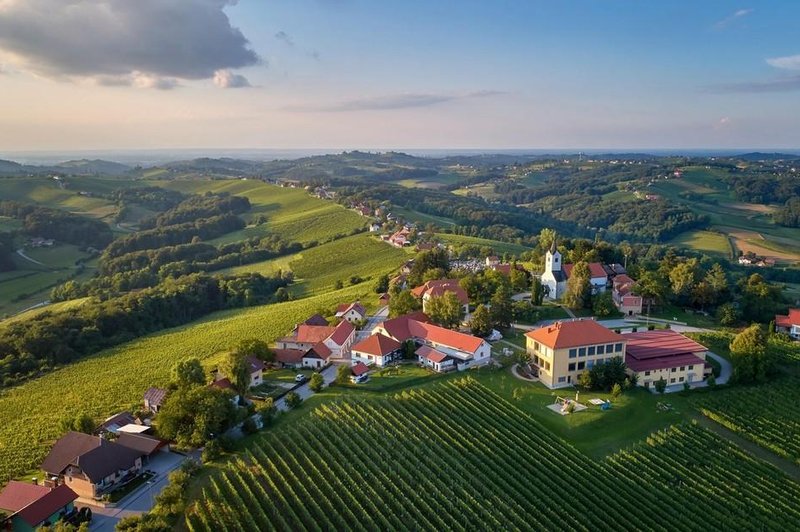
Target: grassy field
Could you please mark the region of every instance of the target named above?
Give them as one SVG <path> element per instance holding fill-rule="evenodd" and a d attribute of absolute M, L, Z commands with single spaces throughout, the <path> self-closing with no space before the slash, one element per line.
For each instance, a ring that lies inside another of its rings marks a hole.
<path fill-rule="evenodd" d="M 45 313 L 57 314 L 61 312 L 81 307 L 92 299 L 87 297 L 52 304 L 32 309 L 5 319 L 0 322 L 0 326 L 5 326 L 14 323 L 24 321 Z"/>
<path fill-rule="evenodd" d="M 298 530 L 303 528 L 385 530 L 414 528 L 418 530 L 527 529 L 587 530 L 620 529 L 707 529 L 722 521 L 737 529 L 791 527 L 800 517 L 800 510 L 793 503 L 800 495 L 800 485 L 766 464 L 760 462 L 698 426 L 685 424 L 652 434 L 647 441 L 600 462 L 584 456 L 511 403 L 474 379 L 452 378 L 433 385 L 383 398 L 322 402 L 303 419 L 273 427 L 266 435 L 253 438 L 244 455 L 219 468 L 208 478 L 202 493 L 185 513 L 187 530 L 218 530 L 233 522 L 246 529 Z M 725 478 L 725 491 L 710 479 Z M 686 463 L 702 464 L 701 471 Z M 374 496 L 377 485 L 384 496 Z"/>
<path fill-rule="evenodd" d="M 668 243 L 681 248 L 686 248 L 708 254 L 718 256 L 722 258 L 731 259 L 733 251 L 728 236 L 720 232 L 700 230 L 683 233 Z"/>
<path fill-rule="evenodd" d="M 466 236 L 443 233 L 436 233 L 436 238 L 447 244 L 466 245 L 471 245 L 481 247 L 488 247 L 492 249 L 495 254 L 501 255 L 507 253 L 513 255 L 518 255 L 531 249 L 522 245 L 497 241 L 475 237 Z"/>
<path fill-rule="evenodd" d="M 66 415 L 85 411 L 98 421 L 118 411 L 138 404 L 144 391 L 151 386 L 165 385 L 169 379 L 169 369 L 176 361 L 189 357 L 199 357 L 211 366 L 219 355 L 243 338 L 258 338 L 271 341 L 289 331 L 300 318 L 324 309 L 330 314 L 336 304 L 358 299 L 374 308 L 377 302 L 370 285 L 364 284 L 301 300 L 279 304 L 220 312 L 192 324 L 144 337 L 101 353 L 5 391 L 0 396 L 0 411 L 12 413 L 0 427 L 0 482 L 24 473 L 39 464 L 51 444 L 59 435 L 58 421 Z"/>
<path fill-rule="evenodd" d="M 406 220 L 415 223 L 424 225 L 430 223 L 442 227 L 454 226 L 455 223 L 452 219 L 428 214 L 403 208 L 393 207 L 392 212 L 396 215 L 400 216 Z"/>
<path fill-rule="evenodd" d="M 100 198 L 83 196 L 78 193 L 82 190 L 79 180 L 74 180 L 76 183 L 75 188 L 62 188 L 56 180 L 43 177 L 26 177 L 24 178 L 8 178 L 0 179 L 0 199 L 39 204 L 46 207 L 57 208 L 99 219 L 107 219 L 117 211 L 117 207 L 110 201 Z M 87 188 L 98 185 L 99 180 L 87 181 Z M 68 185 L 72 186 L 73 179 L 67 179 Z M 113 181 L 119 187 L 123 181 Z"/>

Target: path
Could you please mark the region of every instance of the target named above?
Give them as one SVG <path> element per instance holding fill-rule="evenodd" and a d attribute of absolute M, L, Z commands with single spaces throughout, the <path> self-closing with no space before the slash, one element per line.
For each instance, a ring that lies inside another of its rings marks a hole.
<path fill-rule="evenodd" d="M 28 261 L 41 266 L 47 267 L 47 265 L 34 259 L 33 259 L 25 254 L 24 249 L 20 248 L 16 252 L 19 256 Z"/>
<path fill-rule="evenodd" d="M 511 347 L 518 350 L 523 351 L 525 351 L 525 349 L 506 340 L 498 340 L 497 343 L 501 343 L 506 344 Z"/>
<path fill-rule="evenodd" d="M 338 365 L 333 364 L 322 370 L 321 374 L 323 377 L 325 385 L 328 385 L 335 381 Z M 315 394 L 309 389 L 310 382 L 308 379 L 304 384 L 293 390 L 296 393 L 304 400 Z M 289 409 L 285 403 L 285 395 L 284 398 L 279 399 L 275 404 L 276 408 L 280 411 L 288 411 Z"/>
<path fill-rule="evenodd" d="M 757 458 L 769 463 L 796 481 L 800 483 L 800 466 L 769 451 L 729 429 L 710 419 L 700 414 L 694 414 L 693 419 L 697 421 L 699 425 L 713 432 L 722 438 Z"/>
<path fill-rule="evenodd" d="M 720 375 L 716 379 L 716 384 L 726 384 L 731 377 L 732 373 L 732 365 L 730 361 L 721 356 L 716 354 L 709 351 L 706 355 L 719 363 L 721 367 Z"/>

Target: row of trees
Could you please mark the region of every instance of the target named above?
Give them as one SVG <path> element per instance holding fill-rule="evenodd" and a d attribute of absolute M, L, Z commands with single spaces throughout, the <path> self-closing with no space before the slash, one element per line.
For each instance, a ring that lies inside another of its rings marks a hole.
<path fill-rule="evenodd" d="M 82 247 L 93 247 L 99 249 L 105 248 L 113 239 L 113 235 L 108 225 L 101 221 L 60 210 L 12 201 L 0 201 L 0 216 L 5 216 L 17 219 L 22 221 L 22 233 L 30 237 L 39 237 L 52 239 Z"/>
<path fill-rule="evenodd" d="M 166 211 L 152 218 L 144 220 L 139 224 L 142 229 L 150 229 L 180 224 L 206 218 L 228 214 L 240 214 L 250 210 L 251 206 L 248 197 L 206 193 L 205 195 L 196 195 L 192 196 Z"/>

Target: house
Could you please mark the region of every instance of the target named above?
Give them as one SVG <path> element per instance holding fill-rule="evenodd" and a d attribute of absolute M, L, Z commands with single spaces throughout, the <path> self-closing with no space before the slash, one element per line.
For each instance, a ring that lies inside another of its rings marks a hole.
<path fill-rule="evenodd" d="M 626 339 L 591 319 L 558 322 L 526 333 L 526 349 L 540 381 L 550 389 L 570 386 L 577 383 L 577 377 L 585 370 L 591 369 L 594 365 L 606 362 L 616 357 L 624 358 Z"/>
<path fill-rule="evenodd" d="M 357 301 L 353 303 L 339 305 L 334 316 L 339 319 L 345 320 L 351 323 L 356 323 L 365 319 L 367 315 L 365 307 Z"/>
<path fill-rule="evenodd" d="M 129 412 L 121 412 L 106 419 L 99 425 L 95 431 L 95 434 L 99 435 L 111 433 L 112 434 L 116 434 L 123 427 L 130 425 L 144 426 L 140 420 L 136 418 Z"/>
<path fill-rule="evenodd" d="M 414 352 L 418 357 L 419 363 L 437 372 L 444 372 L 454 370 L 456 369 L 456 358 L 450 356 L 427 345 L 423 345 Z"/>
<path fill-rule="evenodd" d="M 115 441 L 118 444 L 138 452 L 142 453 L 142 456 L 148 459 L 160 452 L 169 452 L 169 443 L 149 435 L 145 434 L 141 434 L 121 433 Z"/>
<path fill-rule="evenodd" d="M 706 369 L 706 355 L 708 351 L 706 347 L 672 330 L 668 329 L 623 334 L 627 344 L 625 360 L 629 373 L 638 375 L 638 385 L 651 389 L 655 382 L 663 378 L 669 386 L 702 381 L 706 373 L 712 372 L 710 366 Z"/>
<path fill-rule="evenodd" d="M 144 393 L 144 405 L 145 409 L 153 413 L 158 413 L 158 412 L 165 401 L 169 391 L 161 388 L 151 387 Z"/>
<path fill-rule="evenodd" d="M 263 361 L 253 356 L 247 356 L 245 360 L 247 365 L 250 377 L 250 382 L 249 386 L 252 388 L 260 385 L 263 381 L 263 372 L 266 367 Z"/>
<path fill-rule="evenodd" d="M 491 268 L 496 266 L 500 264 L 500 259 L 496 256 L 488 256 L 485 260 L 485 264 L 487 268 Z"/>
<path fill-rule="evenodd" d="M 775 315 L 775 323 L 776 331 L 784 332 L 796 340 L 800 340 L 800 309 L 793 308 L 789 310 L 787 315 Z"/>
<path fill-rule="evenodd" d="M 435 297 L 441 297 L 448 293 L 454 293 L 462 305 L 465 317 L 465 321 L 468 320 L 469 312 L 469 298 L 467 293 L 460 285 L 458 279 L 446 279 L 442 280 L 433 280 L 411 290 L 412 295 L 421 300 L 422 304 L 423 312 L 426 312 L 431 299 Z"/>
<path fill-rule="evenodd" d="M 638 315 L 642 313 L 643 301 L 642 297 L 632 293 L 635 281 L 626 274 L 619 274 L 614 277 L 612 284 L 612 299 L 619 312 L 627 316 Z"/>
<path fill-rule="evenodd" d="M 373 223 L 369 225 L 369 231 L 373 233 L 377 233 L 381 231 L 382 227 L 379 223 Z"/>
<path fill-rule="evenodd" d="M 567 283 L 575 264 L 562 264 L 562 257 L 556 248 L 555 241 L 552 245 L 545 256 L 545 270 L 540 277 L 543 286 L 547 287 L 547 298 L 553 300 L 560 299 L 566 293 Z M 611 275 L 603 264 L 595 262 L 588 264 L 590 275 L 590 283 L 593 294 L 605 292 Z"/>
<path fill-rule="evenodd" d="M 414 313 L 385 321 L 377 326 L 374 331 L 374 335 L 383 335 L 393 339 L 401 344 L 409 340 L 413 341 L 418 347 L 427 346 L 442 354 L 452 358 L 454 369 L 463 370 L 489 363 L 491 356 L 491 347 L 485 340 L 466 334 L 437 326 L 429 322 L 428 317 L 421 313 Z M 450 368 L 450 364 L 433 363 L 429 364 L 428 350 L 416 353 L 420 363 L 428 366 L 437 371 L 445 371 Z"/>
<path fill-rule="evenodd" d="M 305 351 L 298 349 L 274 349 L 275 361 L 281 368 L 298 368 L 302 367 Z"/>
<path fill-rule="evenodd" d="M 405 227 L 391 235 L 388 240 L 389 243 L 394 246 L 400 248 L 411 245 L 411 230 Z"/>
<path fill-rule="evenodd" d="M 362 362 L 359 362 L 351 367 L 351 382 L 357 383 L 360 378 L 369 373 L 370 369 L 367 365 Z"/>
<path fill-rule="evenodd" d="M 282 350 L 292 349 L 307 352 L 321 343 L 325 345 L 331 352 L 332 357 L 336 359 L 345 359 L 350 357 L 350 349 L 355 339 L 356 329 L 351 323 L 345 320 L 334 326 L 299 325 L 290 335 L 277 340 L 277 349 Z"/>
<path fill-rule="evenodd" d="M 306 325 L 319 326 L 328 326 L 329 324 L 327 320 L 318 313 L 313 315 L 302 323 Z"/>
<path fill-rule="evenodd" d="M 92 436 L 77 432 L 68 432 L 56 442 L 40 467 L 47 475 L 58 479 L 58 483 L 66 484 L 80 497 L 86 499 L 95 499 L 113 490 L 123 483 L 139 474 L 142 468 L 142 459 L 145 454 L 139 451 L 97 436 Z"/>
<path fill-rule="evenodd" d="M 240 396 L 233 385 L 229 378 L 224 377 L 216 379 L 210 384 L 207 386 L 217 388 L 221 390 L 226 390 L 230 391 L 231 395 L 231 401 L 234 405 L 238 405 L 240 401 Z"/>
<path fill-rule="evenodd" d="M 49 525 L 53 525 L 74 510 L 74 502 L 79 496 L 66 485 L 60 485 L 53 487 L 48 487 L 32 483 L 11 480 L 0 493 L 0 514 L 6 514 L 5 518 L 7 525 L 3 525 L 0 518 L 0 528 L 16 531 L 32 531 Z"/>
<path fill-rule="evenodd" d="M 402 357 L 402 344 L 396 340 L 388 336 L 381 334 L 373 334 L 367 338 L 353 345 L 351 349 L 351 360 L 369 364 L 373 364 L 379 367 L 383 367 L 396 360 Z"/>
<path fill-rule="evenodd" d="M 327 366 L 332 355 L 331 350 L 323 343 L 319 343 L 305 352 L 302 358 L 302 367 L 313 369 L 320 369 Z"/>
<path fill-rule="evenodd" d="M 490 267 L 490 269 L 499 273 L 509 278 L 512 270 L 516 270 L 524 273 L 527 275 L 528 273 L 521 264 L 517 264 L 499 263 Z"/>

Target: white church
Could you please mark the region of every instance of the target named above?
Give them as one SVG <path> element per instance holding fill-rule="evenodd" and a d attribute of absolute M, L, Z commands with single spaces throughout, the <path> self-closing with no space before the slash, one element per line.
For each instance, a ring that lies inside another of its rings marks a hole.
<path fill-rule="evenodd" d="M 562 256 L 557 250 L 555 240 L 545 256 L 545 270 L 540 279 L 543 286 L 546 287 L 546 297 L 551 300 L 556 300 L 561 298 L 565 293 L 567 288 L 567 284 L 573 265 L 571 264 L 562 264 Z M 606 290 L 609 278 L 609 274 L 601 263 L 588 263 L 591 277 L 589 278 L 593 293 L 600 293 Z"/>

